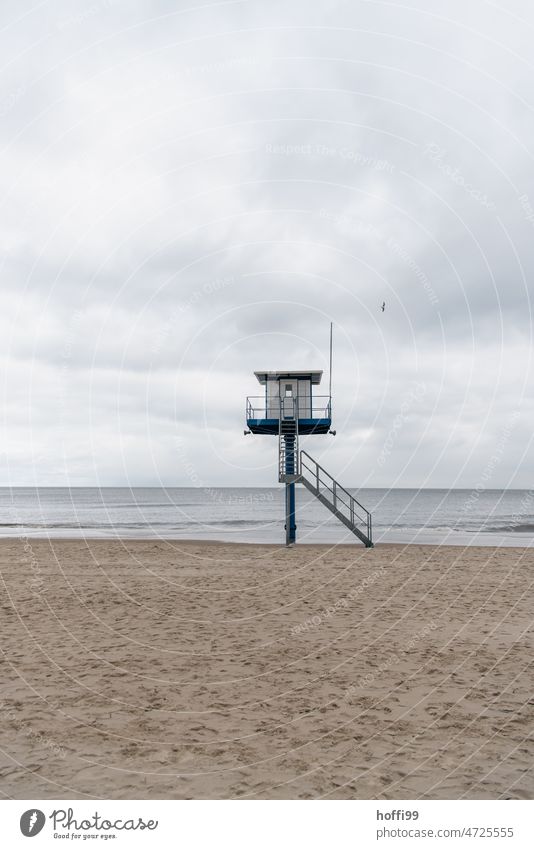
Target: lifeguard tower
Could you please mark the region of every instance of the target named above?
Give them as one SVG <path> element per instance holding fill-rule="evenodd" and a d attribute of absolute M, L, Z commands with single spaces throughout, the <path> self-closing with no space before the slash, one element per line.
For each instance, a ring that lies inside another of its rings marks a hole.
<path fill-rule="evenodd" d="M 264 395 L 247 397 L 246 405 L 247 433 L 278 436 L 279 452 L 279 482 L 285 482 L 286 546 L 296 542 L 295 486 L 298 482 L 302 484 L 368 547 L 373 547 L 371 514 L 321 466 L 305 451 L 299 449 L 299 435 L 336 433 L 331 428 L 331 395 L 315 395 L 314 388 L 320 385 L 323 371 L 309 371 L 254 371 L 255 376 L 264 389 Z"/>

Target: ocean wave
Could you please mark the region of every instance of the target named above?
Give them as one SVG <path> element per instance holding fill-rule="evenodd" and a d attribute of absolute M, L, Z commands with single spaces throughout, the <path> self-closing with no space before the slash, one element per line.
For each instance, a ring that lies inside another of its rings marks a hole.
<path fill-rule="evenodd" d="M 170 530 L 196 528 L 224 527 L 228 526 L 241 527 L 253 527 L 266 526 L 279 523 L 279 520 L 240 520 L 231 519 L 208 522 L 198 521 L 176 522 L 153 522 L 149 521 L 139 522 L 125 522 L 121 521 L 115 522 L 48 522 L 44 523 L 34 522 L 0 523 L 0 528 L 13 528 L 33 530 L 37 529 L 41 530 L 74 529 L 78 530 L 89 529 L 100 529 L 120 531 L 122 529 L 138 529 L 165 528 Z"/>
<path fill-rule="evenodd" d="M 458 523 L 449 525 L 425 523 L 389 523 L 391 524 L 376 522 L 373 523 L 376 530 L 409 532 L 426 531 L 448 533 L 466 533 L 470 534 L 483 533 L 529 533 L 534 534 L 534 524 L 529 523 L 519 524 L 503 524 L 501 519 L 501 522 L 493 524 L 489 523 Z"/>
<path fill-rule="evenodd" d="M 230 530 L 277 527 L 283 521 L 283 517 L 259 519 L 237 519 L 233 518 L 209 521 L 197 521 L 190 519 L 186 521 L 119 521 L 114 522 L 90 521 L 68 522 L 70 521 L 42 522 L 31 521 L 23 522 L 0 522 L 0 529 L 55 531 L 63 529 L 68 530 L 104 530 L 118 532 L 122 530 L 145 530 L 156 529 L 163 531 L 218 528 Z M 415 533 L 423 531 L 451 534 L 463 533 L 468 534 L 487 533 L 510 534 L 534 534 L 534 523 L 503 524 L 501 519 L 500 523 L 491 524 L 475 523 L 450 525 L 423 523 L 374 523 L 375 530 L 384 532 L 393 531 L 408 533 Z M 297 518 L 297 526 L 301 530 L 323 526 L 338 526 L 330 517 L 320 520 L 313 521 Z"/>
<path fill-rule="evenodd" d="M 534 524 L 530 523 L 525 523 L 521 524 L 512 524 L 488 526 L 484 526 L 481 530 L 486 531 L 506 533 L 534 533 Z"/>

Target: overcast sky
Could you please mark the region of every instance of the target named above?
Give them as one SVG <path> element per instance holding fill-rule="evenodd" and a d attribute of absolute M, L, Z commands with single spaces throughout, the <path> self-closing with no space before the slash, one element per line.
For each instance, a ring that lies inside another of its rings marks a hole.
<path fill-rule="evenodd" d="M 490 2 L 279 0 L 187 4 L 141 0 L 3 0 L 0 9 L 0 120 L 1 270 L 0 347 L 2 378 L 0 485 L 277 485 L 277 442 L 272 437 L 243 436 L 245 396 L 260 393 L 254 369 L 327 368 L 329 322 L 334 322 L 334 423 L 338 436 L 307 437 L 306 447 L 348 486 L 534 486 L 532 330 L 531 300 L 534 259 L 533 7 L 526 1 Z"/>

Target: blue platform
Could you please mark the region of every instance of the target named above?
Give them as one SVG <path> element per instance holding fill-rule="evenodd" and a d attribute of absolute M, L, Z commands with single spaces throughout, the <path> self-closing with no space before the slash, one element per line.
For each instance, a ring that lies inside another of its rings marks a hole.
<path fill-rule="evenodd" d="M 331 426 L 331 418 L 299 418 L 298 423 L 298 433 L 303 435 L 328 433 Z M 252 433 L 259 434 L 279 435 L 279 418 L 247 418 L 247 427 Z"/>

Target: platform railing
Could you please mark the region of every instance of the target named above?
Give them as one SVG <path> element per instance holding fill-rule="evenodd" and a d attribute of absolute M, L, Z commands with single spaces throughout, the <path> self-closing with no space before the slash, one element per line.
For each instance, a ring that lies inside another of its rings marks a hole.
<path fill-rule="evenodd" d="M 261 396 L 248 396 L 246 400 L 246 416 L 247 420 L 256 419 L 280 419 L 280 399 L 274 398 L 266 402 L 265 395 Z M 314 396 L 311 404 L 299 402 L 298 396 L 295 400 L 297 404 L 298 414 L 298 418 L 325 419 L 331 419 L 331 398 L 328 396 Z"/>

